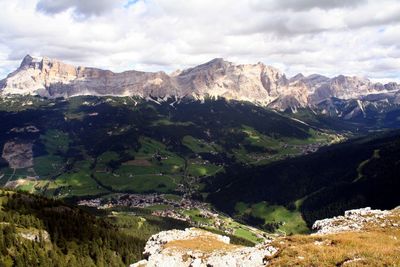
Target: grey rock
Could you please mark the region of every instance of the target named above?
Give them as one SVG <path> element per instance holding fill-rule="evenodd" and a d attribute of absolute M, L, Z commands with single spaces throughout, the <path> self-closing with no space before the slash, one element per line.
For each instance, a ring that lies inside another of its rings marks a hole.
<path fill-rule="evenodd" d="M 212 266 L 216 267 L 225 266 L 266 266 L 268 258 L 276 254 L 278 250 L 271 246 L 268 242 L 251 247 L 246 247 L 230 245 L 228 237 L 215 234 L 203 230 L 192 228 L 188 228 L 183 231 L 177 230 L 164 231 L 150 237 L 146 244 L 144 254 L 147 260 L 138 262 L 129 266 L 134 267 L 177 266 L 175 267 L 184 266 L 201 267 Z M 201 251 L 201 249 L 168 247 L 164 246 L 170 242 L 175 241 L 189 240 L 194 243 L 201 238 L 206 238 L 212 242 L 217 241 L 227 245 L 222 249 L 214 249 L 211 251 Z"/>
<path fill-rule="evenodd" d="M 365 207 L 367 208 L 356 209 L 345 211 L 344 216 L 338 216 L 321 220 L 318 220 L 313 224 L 312 229 L 316 231 L 315 234 L 321 235 L 322 234 L 329 234 L 352 231 L 359 231 L 363 229 L 367 226 L 372 226 L 385 227 L 388 225 L 392 225 L 397 223 L 391 221 L 390 217 L 394 212 L 398 212 L 397 208 L 391 211 L 385 210 L 374 210 L 369 207 Z"/>
<path fill-rule="evenodd" d="M 331 98 L 350 99 L 359 99 L 368 95 L 400 91 L 400 85 L 395 83 L 381 84 L 372 82 L 367 79 L 340 75 L 331 79 L 321 75 L 315 74 L 306 77 L 299 74 L 290 79 L 286 78 L 285 74 L 274 68 L 261 63 L 253 64 L 234 64 L 219 58 L 198 66 L 184 70 L 175 72 L 169 75 L 164 72 L 143 72 L 134 70 L 117 73 L 108 70 L 70 65 L 57 60 L 44 57 L 40 59 L 27 55 L 22 61 L 19 68 L 0 81 L 0 95 L 38 95 L 52 98 L 57 97 L 70 97 L 80 95 L 111 96 L 136 96 L 146 98 L 153 97 L 160 100 L 167 99 L 171 97 L 178 99 L 183 98 L 200 99 L 222 97 L 235 100 L 248 101 L 279 110 L 292 109 L 295 113 L 298 108 L 305 107 L 316 107 L 320 102 Z"/>

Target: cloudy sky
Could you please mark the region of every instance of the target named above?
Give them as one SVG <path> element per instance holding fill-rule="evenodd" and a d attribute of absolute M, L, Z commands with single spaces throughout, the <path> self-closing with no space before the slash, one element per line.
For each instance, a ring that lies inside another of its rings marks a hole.
<path fill-rule="evenodd" d="M 105 68 L 117 71 L 132 69 L 151 71 L 164 70 L 168 72 L 206 62 L 216 57 L 221 57 L 237 63 L 256 63 L 260 61 L 279 68 L 290 76 L 300 72 L 307 74 L 318 73 L 330 76 L 340 74 L 365 76 L 375 80 L 400 80 L 400 0 L 189 0 L 0 0 L 0 79 L 17 67 L 26 54 L 56 58 L 75 64 Z"/>

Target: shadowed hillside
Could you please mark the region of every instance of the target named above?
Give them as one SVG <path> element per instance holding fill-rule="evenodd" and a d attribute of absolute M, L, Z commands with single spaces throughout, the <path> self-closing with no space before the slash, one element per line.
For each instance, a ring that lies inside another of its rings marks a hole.
<path fill-rule="evenodd" d="M 316 220 L 340 214 L 345 210 L 358 207 L 370 206 L 384 209 L 396 207 L 400 202 L 399 195 L 397 191 L 400 185 L 399 172 L 400 174 L 400 132 L 391 133 L 356 139 L 343 143 L 324 148 L 313 154 L 286 160 L 265 166 L 248 168 L 241 166 L 236 166 L 228 169 L 224 174 L 220 174 L 209 182 L 207 189 L 212 192 L 208 199 L 218 207 L 234 215 L 239 215 L 246 220 L 261 225 L 265 222 L 256 220 L 252 217 L 260 217 L 251 212 L 248 217 L 241 206 L 264 202 L 270 205 L 279 205 L 284 207 L 288 210 L 299 210 L 309 226 Z"/>

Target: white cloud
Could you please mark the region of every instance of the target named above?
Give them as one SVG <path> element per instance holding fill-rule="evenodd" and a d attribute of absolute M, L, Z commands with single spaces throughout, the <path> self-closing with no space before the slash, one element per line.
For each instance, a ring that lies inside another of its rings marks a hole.
<path fill-rule="evenodd" d="M 260 9 L 269 10 L 271 11 L 283 9 L 290 10 L 306 10 L 315 8 L 324 9 L 330 9 L 348 7 L 353 7 L 361 4 L 366 2 L 366 0 L 282 0 L 278 1 L 276 0 L 253 0 L 251 3 L 255 8 Z"/>
<path fill-rule="evenodd" d="M 355 1 L 335 0 L 243 0 L 239 1 L 217 0 L 74 0 L 0 0 L 0 72 L 1 78 L 15 68 L 25 54 L 54 57 L 76 64 L 99 67 L 119 71 L 130 69 L 153 71 L 161 70 L 170 71 L 199 64 L 218 56 L 240 63 L 255 63 L 259 61 L 279 67 L 290 75 L 300 72 L 305 74 L 318 73 L 331 76 L 339 74 L 360 75 L 378 79 L 400 79 L 398 64 L 400 60 L 400 46 L 398 42 L 400 34 L 400 6 L 397 0 L 359 0 Z"/>

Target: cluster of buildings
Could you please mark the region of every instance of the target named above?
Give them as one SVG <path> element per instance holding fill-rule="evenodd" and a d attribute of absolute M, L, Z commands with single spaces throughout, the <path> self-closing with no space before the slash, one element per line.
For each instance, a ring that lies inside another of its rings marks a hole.
<path fill-rule="evenodd" d="M 156 205 L 165 205 L 171 208 L 179 208 L 187 210 L 192 209 L 203 209 L 207 207 L 207 204 L 202 202 L 182 197 L 181 199 L 168 198 L 165 194 L 121 194 L 116 196 L 109 200 L 99 198 L 84 200 L 80 200 L 77 205 L 82 205 L 101 209 L 115 207 L 119 206 L 137 208 L 143 208 L 150 207 Z"/>

